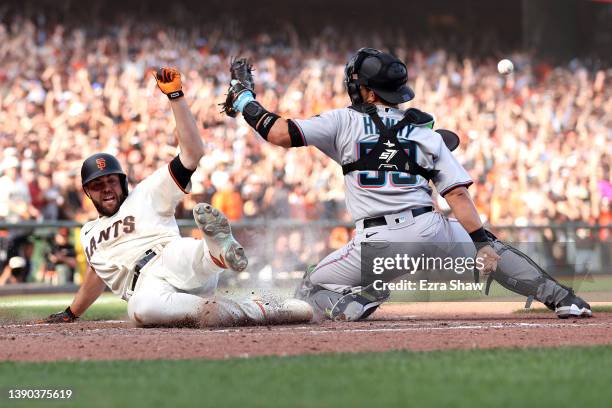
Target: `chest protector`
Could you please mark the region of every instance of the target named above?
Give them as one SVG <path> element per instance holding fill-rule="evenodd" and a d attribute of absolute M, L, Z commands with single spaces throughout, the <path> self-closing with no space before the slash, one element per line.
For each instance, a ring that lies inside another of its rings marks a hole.
<path fill-rule="evenodd" d="M 342 165 L 344 175 L 354 171 L 378 171 L 407 173 L 413 175 L 419 175 L 430 181 L 436 175 L 438 170 L 428 170 L 419 165 L 416 160 L 416 142 L 411 140 L 400 143 L 397 137 L 398 132 L 408 125 L 425 125 L 433 120 L 432 116 L 413 108 L 407 110 L 401 120 L 392 127 L 387 128 L 378 114 L 376 106 L 372 104 L 364 104 L 359 106 L 352 106 L 351 108 L 360 112 L 367 113 L 372 120 L 379 132 L 380 136 L 377 142 L 369 152 L 353 162 Z"/>

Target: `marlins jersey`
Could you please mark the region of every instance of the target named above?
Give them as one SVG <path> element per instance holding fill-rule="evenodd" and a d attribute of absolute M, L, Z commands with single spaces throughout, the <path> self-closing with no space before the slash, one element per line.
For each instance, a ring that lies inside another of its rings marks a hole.
<path fill-rule="evenodd" d="M 80 239 L 90 265 L 113 292 L 125 299 L 132 277 L 135 262 L 143 256 L 147 250 L 154 248 L 159 249 L 171 241 L 180 237 L 179 229 L 174 216 L 176 207 L 184 196 L 184 192 L 174 180 L 169 166 L 164 166 L 156 171 L 136 186 L 121 205 L 117 213 L 110 217 L 102 216 L 85 224 L 81 230 Z"/>
<path fill-rule="evenodd" d="M 345 175 L 345 188 L 347 208 L 354 220 L 394 213 L 409 209 L 433 205 L 431 189 L 427 180 L 421 176 L 398 172 L 355 171 Z M 368 115 L 349 108 L 343 108 L 326 112 L 309 119 L 293 121 L 298 125 L 303 137 L 305 145 L 313 145 L 340 165 L 355 161 L 374 147 L 379 137 L 378 130 Z M 410 151 L 407 143 L 405 147 L 407 155 L 416 155 L 416 162 L 425 169 L 439 171 L 432 181 L 441 196 L 457 186 L 468 186 L 472 184 L 471 178 L 454 157 L 444 143 L 440 135 L 431 129 L 429 124 L 420 125 L 408 125 L 398 132 L 398 138 L 400 142 L 409 140 L 414 141 L 415 151 Z M 388 128 L 403 118 L 404 112 L 390 107 L 377 106 L 379 115 Z M 389 155 L 394 154 L 393 147 L 384 152 Z"/>

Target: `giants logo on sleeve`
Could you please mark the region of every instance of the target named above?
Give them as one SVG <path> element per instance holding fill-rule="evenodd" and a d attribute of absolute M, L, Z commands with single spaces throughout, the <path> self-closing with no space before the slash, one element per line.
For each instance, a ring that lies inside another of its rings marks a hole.
<path fill-rule="evenodd" d="M 120 235 L 134 232 L 135 228 L 135 216 L 127 216 L 122 220 L 117 220 L 110 226 L 105 229 L 100 231 L 97 236 L 92 236 L 89 242 L 89 245 L 85 247 L 85 253 L 88 259 L 88 261 L 97 249 L 97 245 L 109 240 L 118 238 Z M 110 236 L 112 231 L 112 237 Z"/>

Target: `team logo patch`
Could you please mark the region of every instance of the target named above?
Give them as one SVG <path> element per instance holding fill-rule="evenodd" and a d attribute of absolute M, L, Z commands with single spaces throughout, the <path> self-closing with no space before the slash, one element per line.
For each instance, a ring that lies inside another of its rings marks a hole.
<path fill-rule="evenodd" d="M 97 160 L 96 158 L 96 163 L 97 167 L 101 170 L 105 169 L 106 165 L 106 160 L 103 158 L 98 158 Z"/>
<path fill-rule="evenodd" d="M 387 163 L 397 154 L 398 150 L 392 149 L 386 149 L 385 151 L 380 154 L 379 159 L 381 160 L 385 160 Z"/>

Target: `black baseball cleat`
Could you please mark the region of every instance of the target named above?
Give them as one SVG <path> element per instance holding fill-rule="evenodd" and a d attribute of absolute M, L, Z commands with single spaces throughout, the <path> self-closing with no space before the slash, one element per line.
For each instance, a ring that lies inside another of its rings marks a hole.
<path fill-rule="evenodd" d="M 571 317 L 591 317 L 592 313 L 591 306 L 581 298 L 575 295 L 572 289 L 569 289 L 569 293 L 555 306 L 555 312 L 559 318 L 564 319 Z"/>
<path fill-rule="evenodd" d="M 229 268 L 237 272 L 241 272 L 245 270 L 248 264 L 247 258 L 243 248 L 235 239 L 232 234 L 230 226 L 226 216 L 219 210 L 206 203 L 199 203 L 194 207 L 193 212 L 194 218 L 198 226 L 202 231 L 209 250 L 210 258 L 215 264 L 221 268 Z"/>

